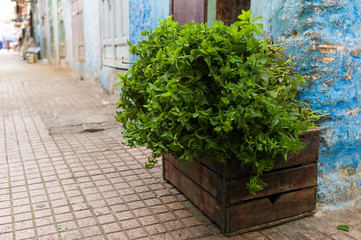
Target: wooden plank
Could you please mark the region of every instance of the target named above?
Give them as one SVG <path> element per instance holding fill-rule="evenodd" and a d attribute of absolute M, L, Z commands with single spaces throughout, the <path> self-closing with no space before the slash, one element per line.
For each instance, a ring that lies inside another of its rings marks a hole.
<path fill-rule="evenodd" d="M 232 204 L 247 200 L 254 199 L 266 196 L 288 192 L 293 190 L 315 186 L 317 183 L 317 167 L 316 162 L 311 164 L 298 167 L 281 170 L 276 171 L 264 174 L 262 178 L 263 181 L 269 185 L 263 190 L 254 195 L 250 194 L 246 184 L 249 182 L 249 177 L 244 177 L 237 179 L 231 180 L 229 187 L 229 200 L 230 204 Z"/>
<path fill-rule="evenodd" d="M 221 163 L 214 159 L 204 159 L 206 160 L 202 160 L 201 163 L 208 168 L 217 173 L 220 175 L 224 175 L 223 174 L 224 163 Z M 229 176 L 227 175 L 229 178 L 230 176 L 229 174 Z"/>
<path fill-rule="evenodd" d="M 163 165 L 164 171 L 164 178 L 172 184 L 178 189 L 194 204 L 199 208 L 212 220 L 221 227 L 224 222 L 224 210 L 222 211 L 221 203 L 218 201 L 206 191 L 202 189 L 199 185 L 186 176 L 170 163 L 165 160 Z"/>
<path fill-rule="evenodd" d="M 278 220 L 295 216 L 315 210 L 316 204 L 316 187 L 312 187 L 283 194 L 273 203 L 267 198 L 262 198 L 245 202 L 227 209 L 227 215 L 229 226 L 227 232 L 229 233 Z"/>
<path fill-rule="evenodd" d="M 300 136 L 301 141 L 306 144 L 304 149 L 297 153 L 291 153 L 288 157 L 287 162 L 282 158 L 275 160 L 273 170 L 276 170 L 289 167 L 308 163 L 313 162 L 317 160 L 319 156 L 320 140 L 320 129 L 314 128 L 304 132 Z M 230 169 L 230 176 L 227 176 L 227 178 L 231 177 L 232 179 L 237 178 L 244 176 L 251 175 L 252 173 L 252 169 L 246 166 L 242 166 L 240 161 L 237 159 L 233 159 L 229 161 Z M 224 164 L 219 162 L 214 159 L 204 159 L 200 161 L 203 165 L 222 176 Z"/>
<path fill-rule="evenodd" d="M 320 135 L 310 135 L 314 132 L 309 132 L 309 136 L 300 138 L 301 141 L 306 144 L 305 148 L 297 153 L 291 153 L 288 157 L 286 162 L 283 158 L 279 158 L 275 160 L 274 165 L 272 171 L 293 166 L 304 164 L 316 161 L 319 155 L 320 141 Z M 232 179 L 252 174 L 252 171 L 250 167 L 242 166 L 241 165 L 239 160 L 230 160 L 231 177 Z"/>
<path fill-rule="evenodd" d="M 163 157 L 168 161 L 180 171 L 184 173 L 188 177 L 198 184 L 201 187 L 209 193 L 220 201 L 222 201 L 222 177 L 216 173 L 201 164 L 197 162 L 190 163 L 186 165 L 182 162 L 175 160 L 174 157 L 168 154 Z"/>

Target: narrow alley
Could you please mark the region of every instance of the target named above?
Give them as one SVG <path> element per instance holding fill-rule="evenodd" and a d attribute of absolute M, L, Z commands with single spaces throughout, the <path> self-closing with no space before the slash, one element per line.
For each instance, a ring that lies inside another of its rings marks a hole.
<path fill-rule="evenodd" d="M 171 185 L 163 181 L 160 163 L 150 171 L 143 167 L 149 153 L 145 148 L 132 149 L 121 144 L 121 126 L 114 121 L 116 99 L 106 94 L 91 82 L 79 80 L 67 72 L 45 63 L 28 64 L 20 60 L 17 54 L 0 53 L 0 60 L 0 219 L 0 240 L 19 239 L 109 239 L 113 240 L 132 239 L 287 239 L 361 239 L 361 227 L 358 223 L 361 216 L 361 208 L 353 207 L 328 213 L 324 213 L 319 210 L 314 216 L 272 228 L 227 238 L 220 234 L 220 230 Z M 350 232 L 339 231 L 335 227 L 340 224 L 350 225 Z"/>

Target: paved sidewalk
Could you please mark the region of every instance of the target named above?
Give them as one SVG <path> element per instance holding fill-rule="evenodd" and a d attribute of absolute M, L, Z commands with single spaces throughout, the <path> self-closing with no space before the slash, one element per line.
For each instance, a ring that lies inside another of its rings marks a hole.
<path fill-rule="evenodd" d="M 327 213 L 318 212 L 315 216 L 267 229 L 227 238 L 222 236 L 216 226 L 211 222 L 174 188 L 162 180 L 160 165 L 148 171 L 143 165 L 150 151 L 144 148 L 131 149 L 122 145 L 121 126 L 113 122 L 114 100 L 90 82 L 76 80 L 71 74 L 42 63 L 30 64 L 20 61 L 18 56 L 0 54 L 0 224 L 0 240 L 21 239 L 108 239 L 112 240 L 135 239 L 286 239 L 361 239 L 361 208 L 355 207 Z M 349 224 L 351 229 L 349 233 L 334 229 L 340 224 Z"/>

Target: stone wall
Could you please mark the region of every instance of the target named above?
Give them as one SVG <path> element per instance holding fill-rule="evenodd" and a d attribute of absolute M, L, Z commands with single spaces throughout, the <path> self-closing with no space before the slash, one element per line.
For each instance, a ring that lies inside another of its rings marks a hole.
<path fill-rule="evenodd" d="M 361 179 L 361 163 L 358 167 L 361 155 L 361 129 L 360 125 L 361 95 L 361 63 L 360 59 L 361 45 L 361 23 L 360 19 L 361 7 L 361 0 L 348 1 L 344 0 L 252 0 L 252 7 L 254 16 L 263 16 L 264 30 L 264 35 L 272 38 L 275 43 L 284 43 L 286 48 L 286 54 L 295 57 L 297 71 L 305 76 L 308 82 L 301 90 L 300 98 L 311 105 L 314 110 L 320 110 L 324 113 L 329 114 L 322 124 L 322 130 L 321 151 L 319 161 L 318 195 L 320 202 L 329 208 L 346 204 L 357 198 L 360 193 Z"/>

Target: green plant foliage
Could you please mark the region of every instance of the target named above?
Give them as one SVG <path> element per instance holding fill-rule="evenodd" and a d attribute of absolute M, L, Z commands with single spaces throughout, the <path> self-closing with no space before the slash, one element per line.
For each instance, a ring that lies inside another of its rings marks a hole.
<path fill-rule="evenodd" d="M 337 228 L 335 229 L 346 231 L 348 232 L 350 228 L 348 225 L 339 225 L 335 227 Z"/>
<path fill-rule="evenodd" d="M 299 133 L 313 127 L 313 120 L 318 118 L 306 105 L 295 100 L 298 86 L 306 81 L 303 77 L 292 72 L 292 60 L 284 59 L 281 46 L 271 44 L 269 40 L 255 36 L 262 31 L 262 25 L 254 22 L 260 18 L 251 18 L 251 10 L 239 16 L 239 21 L 228 27 L 219 21 L 210 27 L 192 22 L 181 26 L 170 17 L 162 21 L 153 30 L 141 32 L 147 38 L 136 45 L 129 43 L 131 54 L 139 56 L 127 73 L 119 76 L 121 88 L 120 101 L 118 105 L 117 120 L 123 123 L 125 130 L 122 135 L 127 139 L 126 144 L 130 146 L 142 145 L 154 150 L 145 167 L 153 167 L 156 163 L 156 159 L 164 154 L 171 153 L 178 161 L 191 162 L 212 157 L 221 162 L 234 158 L 239 159 L 241 165 L 250 165 L 255 173 L 251 178 L 248 187 L 251 193 L 261 190 L 267 185 L 260 179 L 263 172 L 271 170 L 275 157 L 280 156 L 286 158 L 288 153 L 297 151 L 303 148 L 304 144 L 298 140 Z"/>
<path fill-rule="evenodd" d="M 66 226 L 58 225 L 57 227 L 57 231 L 60 232 L 62 232 L 66 230 L 68 228 Z"/>

